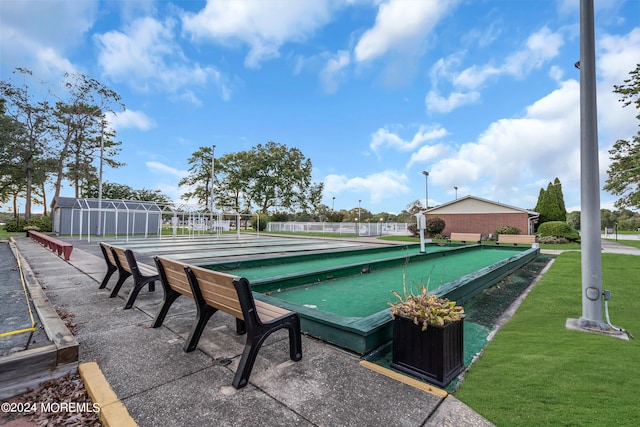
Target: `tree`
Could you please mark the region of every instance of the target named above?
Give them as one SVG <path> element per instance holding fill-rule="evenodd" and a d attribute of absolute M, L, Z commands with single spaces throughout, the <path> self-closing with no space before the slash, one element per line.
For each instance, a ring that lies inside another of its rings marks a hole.
<path fill-rule="evenodd" d="M 285 145 L 271 141 L 264 145 L 259 144 L 248 153 L 247 164 L 242 166 L 247 169 L 243 176 L 248 177 L 247 188 L 247 197 L 260 211 L 265 212 L 270 208 L 277 206 L 288 211 L 294 211 L 298 209 L 304 211 L 313 210 L 320 203 L 323 187 L 322 183 L 318 184 L 311 182 L 312 164 L 298 148 L 290 148 Z"/>
<path fill-rule="evenodd" d="M 3 115 L 7 115 L 11 123 L 15 124 L 20 123 L 20 132 L 6 133 L 2 136 L 10 138 L 2 141 L 5 150 L 13 157 L 4 161 L 13 163 L 4 163 L 0 165 L 3 169 L 2 175 L 6 175 L 8 171 L 15 174 L 10 186 L 14 199 L 20 194 L 24 194 L 25 200 L 25 218 L 30 219 L 31 213 L 33 188 L 46 176 L 46 163 L 48 152 L 47 148 L 50 140 L 50 106 L 46 100 L 35 100 L 26 81 L 27 77 L 32 75 L 31 71 L 19 67 L 13 73 L 20 73 L 24 79 L 22 86 L 16 86 L 12 83 L 7 81 L 0 82 L 0 97 L 3 101 Z"/>
<path fill-rule="evenodd" d="M 7 203 L 13 200 L 13 206 L 14 218 L 17 214 L 16 209 L 17 197 L 20 192 L 21 183 L 25 180 L 22 174 L 22 170 L 16 160 L 20 157 L 16 155 L 16 141 L 22 138 L 24 130 L 21 124 L 12 117 L 6 114 L 5 100 L 0 97 L 0 203 Z"/>
<path fill-rule="evenodd" d="M 572 228 L 576 230 L 580 230 L 581 226 L 581 220 L 580 211 L 573 211 L 567 214 L 567 222 Z"/>
<path fill-rule="evenodd" d="M 251 210 L 250 201 L 247 197 L 245 190 L 246 182 L 250 179 L 244 166 L 248 161 L 248 154 L 245 150 L 241 152 L 228 154 L 220 158 L 219 162 L 216 162 L 216 179 L 221 181 L 215 195 L 216 205 L 223 207 L 230 207 L 240 212 L 247 213 Z"/>
<path fill-rule="evenodd" d="M 567 214 L 563 194 L 561 181 L 556 177 L 552 185 L 550 184 L 547 190 L 549 192 L 551 201 L 555 207 L 557 211 L 555 220 L 562 221 L 566 221 Z"/>
<path fill-rule="evenodd" d="M 102 142 L 104 146 L 104 161 L 113 168 L 123 165 L 112 159 L 119 150 L 117 146 L 121 143 L 113 141 L 115 130 L 105 129 L 105 113 L 116 113 L 116 109 L 125 108 L 117 94 L 96 80 L 81 74 L 65 74 L 62 83 L 66 91 L 52 107 L 44 96 L 35 97 L 26 81 L 32 77 L 32 71 L 18 67 L 14 72 L 22 75 L 23 82 L 20 86 L 8 81 L 0 81 L 0 98 L 4 100 L 4 113 L 21 126 L 22 131 L 3 141 L 4 150 L 12 153 L 16 164 L 12 173 L 16 178 L 10 187 L 16 198 L 19 193 L 25 197 L 25 217 L 30 218 L 32 203 L 44 204 L 46 213 L 46 189 L 49 182 L 54 182 L 54 197 L 60 195 L 63 179 L 69 179 L 75 187 L 77 197 L 81 186 L 86 186 L 98 181 L 97 168 L 92 165 Z M 0 166 L 3 177 L 8 163 L 3 162 Z M 56 92 L 50 85 L 47 92 Z"/>
<path fill-rule="evenodd" d="M 64 84 L 68 92 L 68 99 L 57 102 L 53 113 L 54 121 L 52 128 L 53 134 L 57 143 L 57 163 L 55 173 L 54 197 L 59 196 L 63 179 L 67 178 L 75 187 L 76 197 L 78 197 L 80 187 L 98 179 L 99 173 L 92 164 L 95 157 L 95 153 L 102 149 L 102 161 L 111 167 L 116 168 L 125 165 L 113 159 L 118 154 L 120 142 L 114 140 L 115 130 L 107 128 L 105 117 L 106 113 L 116 114 L 115 109 L 125 109 L 124 104 L 120 103 L 121 97 L 115 92 L 98 81 L 83 74 L 73 74 L 65 73 L 64 78 Z"/>
<path fill-rule="evenodd" d="M 272 142 L 263 145 L 259 144 L 251 150 L 228 154 L 215 160 L 214 170 L 215 174 L 215 184 L 214 203 L 216 207 L 230 207 L 246 212 L 253 206 L 263 213 L 272 208 L 291 213 L 297 211 L 314 212 L 320 203 L 323 185 L 311 182 L 312 165 L 310 160 L 306 159 L 300 150 Z M 194 198 L 201 204 L 208 205 L 211 197 L 211 167 L 212 149 L 208 147 L 200 147 L 199 151 L 194 152 L 189 160 L 189 175 L 180 181 L 178 185 L 192 187 L 181 196 L 186 200 Z"/>
<path fill-rule="evenodd" d="M 550 221 L 566 221 L 566 210 L 561 187 L 561 183 L 557 177 L 552 184 L 550 181 L 545 192 L 545 190 L 541 188 L 539 194 L 537 203 L 534 210 L 540 214 L 539 220 L 539 224 Z"/>
<path fill-rule="evenodd" d="M 196 199 L 202 205 L 209 206 L 211 193 L 211 160 L 214 154 L 212 147 L 201 147 L 187 160 L 190 166 L 188 170 L 189 174 L 179 181 L 179 186 L 187 186 L 191 188 L 181 196 L 184 200 Z M 216 159 L 214 167 L 219 163 Z"/>
<path fill-rule="evenodd" d="M 621 197 L 615 203 L 616 207 L 621 208 L 626 207 L 634 209 L 640 209 L 640 130 L 631 140 L 618 140 L 610 151 L 611 161 L 608 171 L 608 178 L 603 189 Z M 620 94 L 624 107 L 634 104 L 636 109 L 640 111 L 640 64 L 637 64 L 635 69 L 629 73 L 631 77 L 625 80 L 623 85 L 614 85 L 614 92 Z M 640 113 L 635 117 L 640 121 Z"/>

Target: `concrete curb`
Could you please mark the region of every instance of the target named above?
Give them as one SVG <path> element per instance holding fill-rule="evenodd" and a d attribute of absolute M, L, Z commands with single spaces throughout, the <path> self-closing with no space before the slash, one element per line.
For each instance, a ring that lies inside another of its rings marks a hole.
<path fill-rule="evenodd" d="M 78 369 L 79 373 L 83 380 L 86 389 L 93 403 L 99 405 L 100 409 L 99 414 L 99 418 L 104 427 L 118 427 L 137 426 L 137 424 L 130 415 L 123 403 L 119 399 L 112 389 L 96 362 L 86 362 L 79 365 Z"/>

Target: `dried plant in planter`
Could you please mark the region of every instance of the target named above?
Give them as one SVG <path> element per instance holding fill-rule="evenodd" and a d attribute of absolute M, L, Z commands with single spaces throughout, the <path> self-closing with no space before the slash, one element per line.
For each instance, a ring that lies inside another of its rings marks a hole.
<path fill-rule="evenodd" d="M 421 325 L 422 332 L 426 330 L 429 324 L 441 325 L 461 320 L 464 316 L 464 308 L 456 305 L 456 303 L 445 298 L 441 298 L 434 294 L 429 294 L 426 287 L 422 286 L 420 295 L 409 295 L 404 297 L 395 291 L 390 291 L 398 298 L 399 302 L 393 303 L 388 303 L 391 307 L 391 315 L 393 319 L 397 316 L 413 319 L 414 324 Z"/>

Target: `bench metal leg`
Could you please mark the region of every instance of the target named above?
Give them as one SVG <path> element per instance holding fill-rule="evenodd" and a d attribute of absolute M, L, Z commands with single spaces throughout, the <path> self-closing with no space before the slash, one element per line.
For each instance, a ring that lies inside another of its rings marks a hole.
<path fill-rule="evenodd" d="M 289 321 L 291 326 L 288 327 L 289 335 L 290 359 L 294 361 L 300 361 L 302 358 L 301 330 L 300 325 L 300 320 L 299 315 L 293 315 Z"/>
<path fill-rule="evenodd" d="M 298 361 L 302 359 L 302 348 L 301 341 L 300 320 L 298 314 L 293 314 L 278 320 L 275 324 L 267 324 L 260 326 L 252 335 L 249 331 L 243 353 L 233 380 L 233 386 L 237 389 L 241 388 L 247 385 L 252 370 L 258 353 L 266 338 L 274 332 L 287 327 L 289 331 L 290 360 Z"/>
<path fill-rule="evenodd" d="M 171 306 L 175 301 L 181 294 L 177 292 L 170 288 L 165 288 L 165 294 L 163 302 L 157 313 L 152 326 L 153 328 L 157 328 L 162 325 L 167 314 Z"/>
<path fill-rule="evenodd" d="M 110 264 L 107 268 L 107 271 L 99 287 L 99 289 L 104 289 L 113 274 L 118 269 L 114 266 Z"/>
<path fill-rule="evenodd" d="M 185 352 L 190 352 L 194 351 L 197 347 L 198 342 L 205 327 L 210 317 L 218 310 L 208 305 L 204 304 L 197 304 L 197 317 L 195 322 L 185 344 L 183 348 Z"/>
<path fill-rule="evenodd" d="M 124 309 L 128 309 L 132 308 L 135 301 L 140 291 L 145 285 L 149 284 L 149 291 L 155 290 L 155 281 L 144 281 L 142 282 L 135 283 L 127 299 Z"/>
<path fill-rule="evenodd" d="M 131 274 L 121 269 L 120 273 L 119 278 L 110 295 L 110 298 L 113 298 L 117 296 L 120 289 L 122 285 L 127 278 L 131 276 Z"/>

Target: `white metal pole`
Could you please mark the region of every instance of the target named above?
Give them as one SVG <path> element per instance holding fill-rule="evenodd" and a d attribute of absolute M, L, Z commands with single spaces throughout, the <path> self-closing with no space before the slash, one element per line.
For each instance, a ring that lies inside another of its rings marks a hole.
<path fill-rule="evenodd" d="M 581 237 L 582 295 L 582 316 L 579 320 L 579 325 L 583 328 L 594 328 L 606 330 L 608 326 L 603 322 L 602 309 L 602 261 L 601 256 L 599 176 L 597 118 L 596 75 L 595 58 L 594 25 L 594 0 L 581 0 L 580 5 L 580 98 L 581 160 Z"/>
<path fill-rule="evenodd" d="M 100 153 L 99 176 L 98 201 L 98 223 L 96 236 L 100 236 L 102 234 L 101 232 L 102 218 L 101 220 L 102 204 L 102 191 L 103 169 L 103 165 L 104 143 L 104 119 L 105 118 L 101 117 L 101 125 L 100 148 Z"/>
<path fill-rule="evenodd" d="M 211 183 L 210 206 L 210 232 L 214 231 L 213 230 L 213 220 L 214 200 L 215 177 L 215 170 L 214 166 L 215 162 L 215 145 L 212 146 L 211 170 Z"/>

